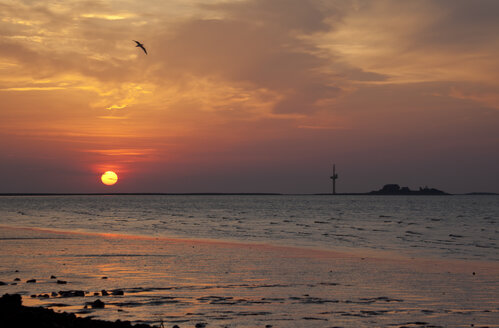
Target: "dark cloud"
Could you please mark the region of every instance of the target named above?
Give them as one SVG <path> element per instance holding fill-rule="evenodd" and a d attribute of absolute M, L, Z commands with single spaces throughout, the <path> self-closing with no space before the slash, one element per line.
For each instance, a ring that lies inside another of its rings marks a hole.
<path fill-rule="evenodd" d="M 499 24 L 498 23 L 499 1 L 493 0 L 478 0 L 474 1 L 460 0 L 435 1 L 434 3 L 441 14 L 440 19 L 430 26 L 425 33 L 421 34 L 425 42 L 433 41 L 433 43 L 442 45 L 457 44 L 463 46 L 472 46 L 478 43 L 488 43 L 492 40 L 496 40 L 496 45 L 498 45 Z"/>
<path fill-rule="evenodd" d="M 334 82 L 339 78 L 327 72 L 326 68 L 330 63 L 331 58 L 326 57 L 314 44 L 305 38 L 315 33 L 325 32 L 333 28 L 327 20 L 339 14 L 332 9 L 326 11 L 318 1 L 285 1 L 277 0 L 267 1 L 256 0 L 252 1 L 204 6 L 220 13 L 222 17 L 218 19 L 193 19 L 180 23 L 161 38 L 162 43 L 157 50 L 161 53 L 161 60 L 164 66 L 160 73 L 163 77 L 181 74 L 192 74 L 196 76 L 215 76 L 236 83 L 250 85 L 256 89 L 263 88 L 278 94 L 281 99 L 274 108 L 275 112 L 282 113 L 298 112 L 305 113 L 314 111 L 319 101 L 336 97 L 341 89 Z"/>
<path fill-rule="evenodd" d="M 252 0 L 243 2 L 231 3 L 224 3 L 205 6 L 206 8 L 224 12 L 229 18 L 254 24 L 261 25 L 275 29 L 281 29 L 286 33 L 299 31 L 300 32 L 309 33 L 329 30 L 332 17 L 338 22 L 341 16 L 339 12 L 339 8 L 332 3 L 327 4 L 321 1 L 311 0 Z"/>

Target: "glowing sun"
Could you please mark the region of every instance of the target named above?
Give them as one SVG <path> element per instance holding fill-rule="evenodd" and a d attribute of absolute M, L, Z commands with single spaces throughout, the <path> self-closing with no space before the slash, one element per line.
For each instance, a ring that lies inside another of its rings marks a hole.
<path fill-rule="evenodd" d="M 112 171 L 106 171 L 106 172 L 102 174 L 101 179 L 102 183 L 106 185 L 113 185 L 118 181 L 118 177 L 116 173 Z"/>

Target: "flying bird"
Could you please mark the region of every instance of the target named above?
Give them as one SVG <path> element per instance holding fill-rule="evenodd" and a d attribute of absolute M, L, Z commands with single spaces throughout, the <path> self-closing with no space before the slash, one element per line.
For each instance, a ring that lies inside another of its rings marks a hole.
<path fill-rule="evenodd" d="M 140 41 L 132 40 L 137 43 L 136 47 L 140 47 L 145 53 L 147 56 L 147 51 L 142 43 L 138 42 Z"/>

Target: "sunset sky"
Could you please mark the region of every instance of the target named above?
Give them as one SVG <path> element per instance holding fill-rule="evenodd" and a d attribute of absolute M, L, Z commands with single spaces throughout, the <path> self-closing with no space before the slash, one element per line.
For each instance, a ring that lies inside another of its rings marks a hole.
<path fill-rule="evenodd" d="M 392 182 L 415 189 L 426 185 L 454 193 L 477 191 L 499 192 L 499 0 L 384 1 L 245 0 L 241 1 L 185 0 L 65 1 L 0 0 L 0 192 L 247 192 L 318 193 L 331 191 L 332 164 L 337 164 L 337 192 L 365 192 Z M 109 169 L 120 176 L 116 186 L 102 185 L 100 175 Z M 145 54 L 132 40 L 143 42 L 149 54 Z"/>

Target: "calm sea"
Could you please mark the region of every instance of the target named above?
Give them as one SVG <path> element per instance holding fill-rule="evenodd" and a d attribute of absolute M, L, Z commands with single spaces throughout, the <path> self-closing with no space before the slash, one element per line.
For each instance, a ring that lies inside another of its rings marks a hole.
<path fill-rule="evenodd" d="M 308 247 L 333 250 L 363 250 L 389 251 L 404 256 L 497 261 L 499 257 L 499 196 L 328 196 L 260 195 L 119 195 L 115 196 L 46 196 L 0 197 L 0 225 L 43 228 L 56 230 L 199 239 L 205 239 Z"/>

